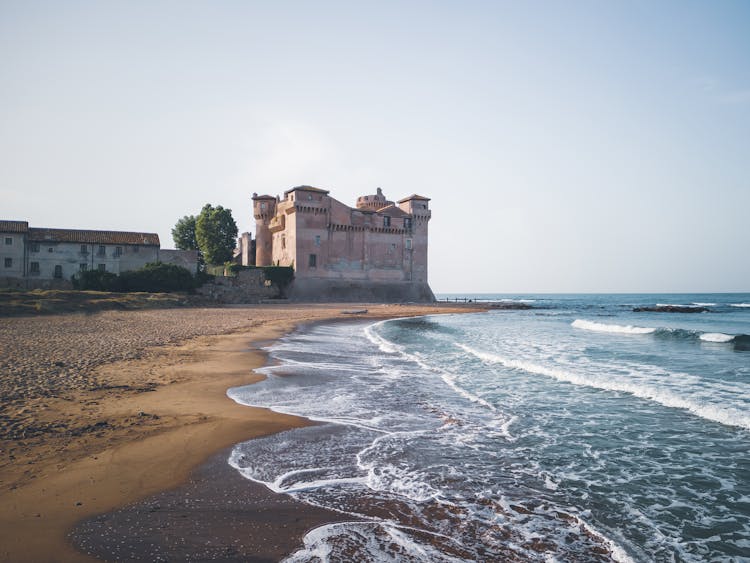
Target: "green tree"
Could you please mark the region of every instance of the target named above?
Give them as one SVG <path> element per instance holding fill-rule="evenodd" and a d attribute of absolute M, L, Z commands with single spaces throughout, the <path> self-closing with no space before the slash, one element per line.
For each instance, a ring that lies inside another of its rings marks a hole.
<path fill-rule="evenodd" d="M 172 236 L 176 248 L 180 250 L 197 250 L 199 249 L 196 237 L 196 217 L 192 215 L 185 216 L 178 220 L 175 226 L 172 230 Z"/>
<path fill-rule="evenodd" d="M 219 206 L 214 207 L 206 203 L 197 217 L 195 223 L 195 238 L 205 261 L 210 264 L 217 265 L 230 261 L 236 244 L 238 229 L 230 210 Z"/>

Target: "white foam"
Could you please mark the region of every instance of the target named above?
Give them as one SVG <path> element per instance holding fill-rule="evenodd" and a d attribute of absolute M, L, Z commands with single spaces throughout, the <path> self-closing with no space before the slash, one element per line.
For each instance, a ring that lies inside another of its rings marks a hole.
<path fill-rule="evenodd" d="M 735 304 L 730 304 L 731 307 L 746 308 L 750 308 L 750 303 L 739 303 Z"/>
<path fill-rule="evenodd" d="M 695 302 L 691 304 L 697 307 L 704 307 L 715 306 L 718 304 L 714 303 L 707 303 L 699 302 Z"/>
<path fill-rule="evenodd" d="M 734 339 L 734 335 L 730 335 L 721 333 L 705 333 L 700 335 L 700 340 L 708 342 L 719 343 L 724 343 L 729 342 Z"/>
<path fill-rule="evenodd" d="M 676 304 L 672 303 L 668 304 L 662 303 L 656 303 L 656 307 L 675 307 L 692 308 L 696 308 L 702 306 L 694 303 L 690 304 Z"/>
<path fill-rule="evenodd" d="M 628 325 L 604 324 L 580 319 L 576 319 L 571 324 L 573 327 L 597 332 L 601 332 L 625 334 L 650 334 L 656 331 L 656 328 L 644 327 L 639 327 Z"/>
<path fill-rule="evenodd" d="M 708 403 L 702 398 L 691 398 L 679 395 L 671 390 L 654 386 L 647 383 L 622 377 L 618 378 L 609 376 L 598 377 L 535 364 L 527 361 L 513 359 L 473 349 L 462 344 L 456 345 L 488 363 L 497 363 L 509 368 L 549 377 L 566 383 L 612 391 L 624 392 L 640 398 L 653 401 L 667 407 L 686 410 L 699 417 L 726 425 L 750 429 L 750 413 L 724 405 Z"/>
<path fill-rule="evenodd" d="M 364 332 L 365 336 L 382 351 L 391 354 L 402 352 L 402 348 L 394 343 L 387 340 L 381 336 L 376 332 L 376 328 L 388 321 L 381 321 L 365 327 Z"/>

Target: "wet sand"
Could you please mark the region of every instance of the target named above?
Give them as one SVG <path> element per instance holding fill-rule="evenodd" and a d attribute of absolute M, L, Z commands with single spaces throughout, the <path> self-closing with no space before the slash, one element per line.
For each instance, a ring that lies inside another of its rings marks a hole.
<path fill-rule="evenodd" d="M 283 305 L 117 312 L 3 319 L 0 325 L 0 469 L 0 561 L 95 561 L 72 546 L 67 535 L 76 523 L 189 483 L 194 470 L 210 459 L 208 467 L 217 467 L 214 456 L 237 442 L 309 423 L 304 419 L 238 405 L 226 397 L 227 388 L 260 380 L 251 370 L 266 363 L 259 347 L 304 323 L 352 317 L 383 318 L 446 312 L 467 312 L 462 306 L 328 305 Z M 285 554 L 295 549 L 291 537 L 302 537 L 296 528 L 277 543 Z M 302 519 L 302 527 L 326 517 L 309 514 Z M 341 311 L 368 308 L 366 315 L 343 315 Z M 271 519 L 273 529 L 285 518 L 283 510 Z M 257 514 L 244 519 L 263 521 Z M 221 525 L 208 534 L 220 535 Z M 268 541 L 259 541 L 254 545 L 267 547 Z M 237 559 L 250 560 L 248 552 Z"/>

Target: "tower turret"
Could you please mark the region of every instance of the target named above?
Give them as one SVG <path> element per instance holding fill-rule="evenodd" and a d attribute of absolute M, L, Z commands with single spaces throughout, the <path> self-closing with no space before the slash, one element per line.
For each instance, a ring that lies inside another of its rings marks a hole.
<path fill-rule="evenodd" d="M 380 187 L 377 188 L 377 193 L 373 195 L 366 195 L 357 197 L 356 207 L 359 209 L 364 209 L 373 211 L 377 211 L 380 209 L 393 204 L 393 202 L 386 199 Z"/>
<path fill-rule="evenodd" d="M 428 224 L 431 217 L 431 212 L 429 208 L 429 198 L 414 194 L 408 197 L 398 201 L 398 207 L 403 211 L 411 215 L 411 237 L 406 239 L 406 249 L 408 253 L 409 269 L 411 276 L 411 281 L 428 283 L 428 256 L 427 252 L 428 242 Z"/>
<path fill-rule="evenodd" d="M 258 196 L 255 192 L 252 197 L 253 205 L 254 217 L 256 221 L 256 257 L 255 264 L 258 266 L 267 266 L 272 265 L 272 240 L 269 225 L 271 219 L 275 216 L 277 199 L 273 196 L 267 195 Z"/>

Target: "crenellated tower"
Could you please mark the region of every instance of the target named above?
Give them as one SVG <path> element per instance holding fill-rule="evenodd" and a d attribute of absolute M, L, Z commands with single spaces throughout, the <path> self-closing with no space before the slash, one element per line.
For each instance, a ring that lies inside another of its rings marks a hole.
<path fill-rule="evenodd" d="M 267 195 L 259 195 L 255 192 L 252 197 L 253 205 L 254 217 L 256 221 L 256 259 L 255 264 L 258 266 L 268 266 L 272 265 L 272 238 L 269 226 L 271 219 L 275 216 L 277 199 L 273 196 Z"/>
<path fill-rule="evenodd" d="M 411 215 L 411 236 L 406 243 L 407 258 L 409 262 L 408 267 L 411 277 L 410 281 L 428 283 L 428 224 L 431 218 L 431 211 L 429 207 L 429 198 L 414 194 L 408 197 L 398 201 L 398 207 L 403 211 Z"/>

